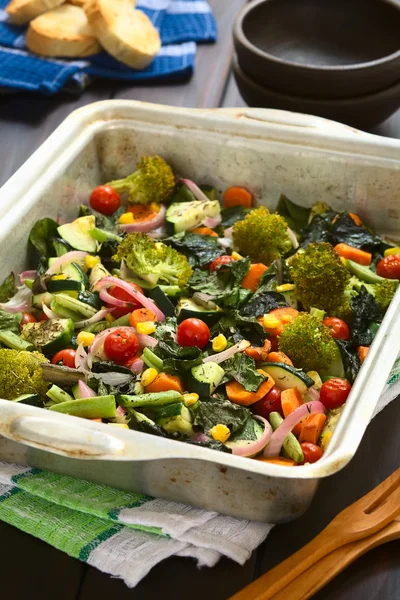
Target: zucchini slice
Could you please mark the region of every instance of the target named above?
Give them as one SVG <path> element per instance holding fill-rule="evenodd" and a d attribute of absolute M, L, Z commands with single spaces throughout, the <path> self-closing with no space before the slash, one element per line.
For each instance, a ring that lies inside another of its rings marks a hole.
<path fill-rule="evenodd" d="M 221 209 L 218 200 L 210 200 L 206 202 L 197 200 L 190 202 L 180 202 L 171 204 L 166 213 L 166 222 L 172 232 L 175 233 L 192 229 L 198 226 L 203 222 L 205 218 L 209 217 L 213 218 L 220 214 Z"/>
<path fill-rule="evenodd" d="M 177 318 L 179 322 L 189 318 L 197 318 L 203 320 L 208 325 L 214 325 L 222 315 L 223 311 L 218 307 L 215 309 L 208 309 L 198 304 L 191 298 L 181 297 L 177 303 L 176 312 Z"/>
<path fill-rule="evenodd" d="M 295 388 L 303 395 L 306 393 L 308 388 L 314 385 L 314 381 L 303 371 L 285 363 L 264 363 L 259 367 L 272 377 L 275 382 L 276 387 L 280 390 Z"/>
<path fill-rule="evenodd" d="M 190 382 L 188 383 L 190 391 L 199 394 L 200 398 L 206 398 L 210 396 L 220 384 L 225 374 L 224 369 L 219 364 L 212 362 L 208 362 L 196 366 L 191 369 L 191 375 Z"/>

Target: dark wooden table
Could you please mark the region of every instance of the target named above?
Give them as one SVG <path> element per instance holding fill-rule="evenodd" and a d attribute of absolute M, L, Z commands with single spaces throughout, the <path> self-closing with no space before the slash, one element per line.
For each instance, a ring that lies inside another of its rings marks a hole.
<path fill-rule="evenodd" d="M 40 596 L 42 600 L 111 600 L 148 600 L 158 597 L 161 588 L 173 600 L 201 599 L 224 600 L 310 540 L 342 509 L 371 489 L 398 467 L 400 460 L 400 440 L 395 425 L 400 422 L 400 402 L 394 402 L 372 422 L 355 457 L 348 466 L 336 475 L 323 481 L 307 514 L 293 523 L 276 527 L 266 541 L 242 568 L 225 558 L 213 569 L 198 570 L 191 559 L 173 558 L 161 563 L 133 590 L 128 589 L 124 584 L 56 550 L 44 543 L 0 522 L 1 597 L 17 600 Z M 121 98 L 192 107 L 222 107 L 245 106 L 231 75 L 231 26 L 235 16 L 246 0 L 211 0 L 219 26 L 219 44 L 199 47 L 195 77 L 187 84 L 137 87 L 111 83 L 97 83 L 78 98 L 64 94 L 54 98 L 20 94 L 0 98 L 0 185 L 5 182 L 52 132 L 70 112 L 81 106 L 98 100 Z M 316 596 L 315 600 L 391 600 L 400 598 L 400 542 L 393 542 L 374 550 L 350 567 Z M 374 133 L 400 138 L 400 112 L 377 128 Z"/>

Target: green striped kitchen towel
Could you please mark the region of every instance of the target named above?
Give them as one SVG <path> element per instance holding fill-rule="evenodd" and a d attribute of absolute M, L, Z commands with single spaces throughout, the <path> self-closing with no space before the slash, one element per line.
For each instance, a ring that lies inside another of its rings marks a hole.
<path fill-rule="evenodd" d="M 267 536 L 273 526 L 269 524 L 239 520 L 176 503 L 156 499 L 140 494 L 131 493 L 44 471 L 0 462 L 0 519 L 105 572 L 124 580 L 129 587 L 133 587 L 159 562 L 173 555 L 194 557 L 200 566 L 213 566 L 223 554 L 241 564 L 250 557 L 251 553 Z M 400 358 L 393 367 L 390 377 L 376 408 L 374 416 L 400 394 Z"/>

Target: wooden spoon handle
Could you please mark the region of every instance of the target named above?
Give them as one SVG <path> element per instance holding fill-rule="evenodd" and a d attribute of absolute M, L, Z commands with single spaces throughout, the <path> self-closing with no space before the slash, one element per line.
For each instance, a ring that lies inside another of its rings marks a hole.
<path fill-rule="evenodd" d="M 296 578 L 315 564 L 328 554 L 350 540 L 344 539 L 344 533 L 342 533 L 331 523 L 317 536 L 305 546 L 239 592 L 230 598 L 230 600 L 269 600 L 273 598 Z"/>
<path fill-rule="evenodd" d="M 287 586 L 274 596 L 274 600 L 308 600 L 355 560 L 370 550 L 384 543 L 400 538 L 400 522 L 393 522 L 378 532 L 368 537 L 345 545 L 332 552 L 323 558 L 316 564 L 305 571 L 294 580 Z"/>

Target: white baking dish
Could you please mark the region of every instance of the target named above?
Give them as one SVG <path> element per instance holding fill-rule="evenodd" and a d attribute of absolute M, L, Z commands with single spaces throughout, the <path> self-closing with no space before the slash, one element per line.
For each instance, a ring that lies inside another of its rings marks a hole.
<path fill-rule="evenodd" d="M 0 223 L 0 280 L 12 270 L 20 273 L 27 265 L 27 240 L 30 229 L 36 220 L 45 216 L 67 219 L 75 218 L 77 205 L 87 201 L 90 190 L 98 184 L 131 173 L 141 155 L 157 153 L 163 156 L 177 172 L 198 182 L 215 185 L 220 192 L 233 183 L 252 187 L 259 201 L 274 209 L 280 194 L 284 193 L 295 202 L 309 206 L 319 199 L 339 210 L 346 208 L 359 214 L 363 220 L 381 232 L 400 237 L 400 142 L 370 135 L 316 117 L 258 109 L 199 110 L 176 108 L 129 101 L 106 101 L 87 106 L 71 114 L 1 190 Z M 320 479 L 341 469 L 355 453 L 400 347 L 400 296 L 398 292 L 389 309 L 353 388 L 340 421 L 323 458 L 317 464 L 291 468 L 272 465 L 127 430 L 119 430 L 73 417 L 0 400 L 0 458 L 195 505 L 239 517 L 277 522 L 293 519 L 307 509 Z"/>

